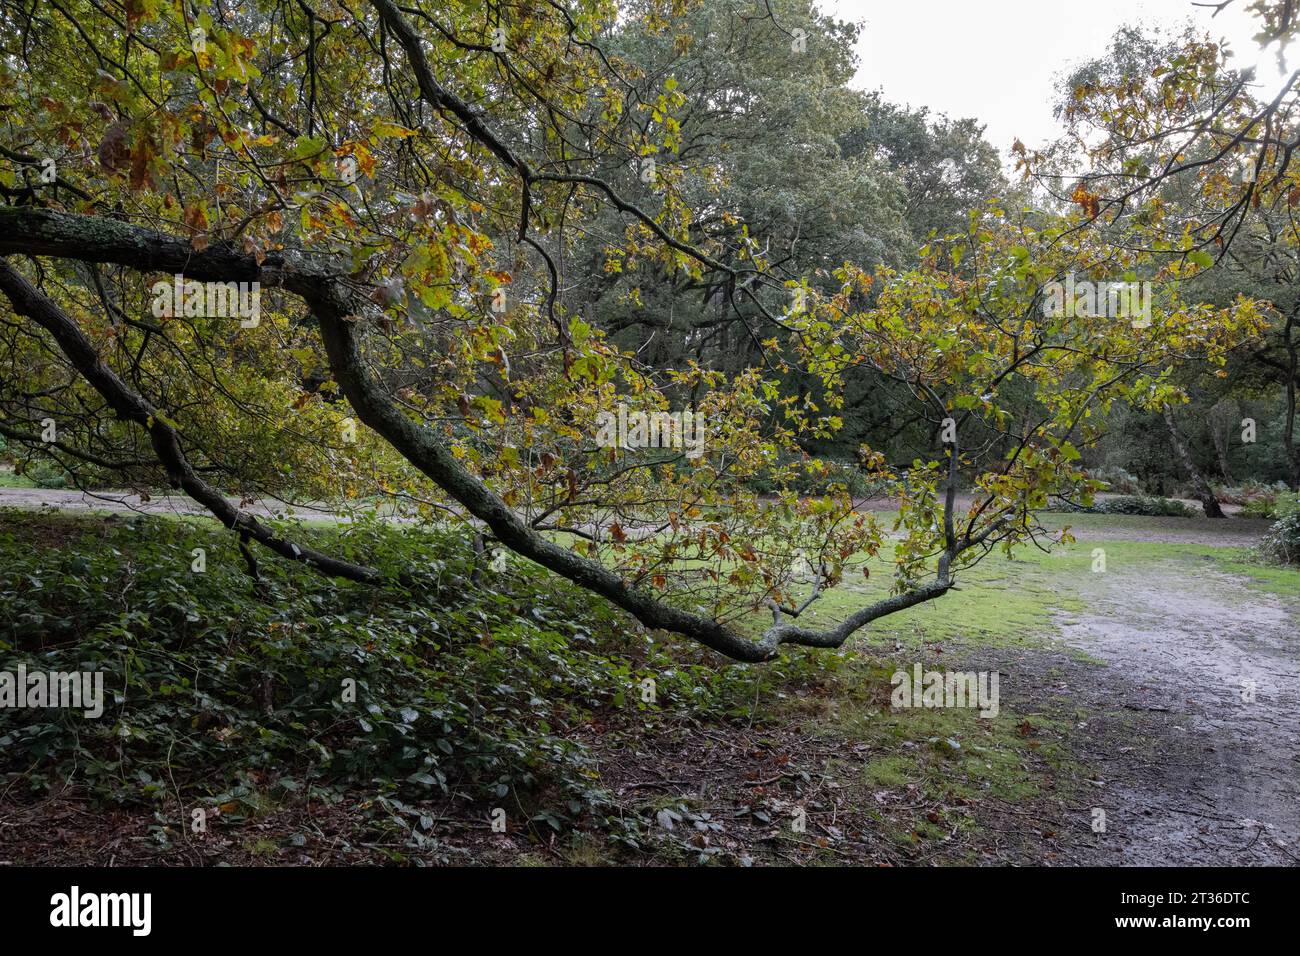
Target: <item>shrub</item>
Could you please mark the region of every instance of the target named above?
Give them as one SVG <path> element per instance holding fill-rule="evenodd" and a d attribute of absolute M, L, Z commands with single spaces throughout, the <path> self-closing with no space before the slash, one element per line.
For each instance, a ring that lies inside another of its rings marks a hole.
<path fill-rule="evenodd" d="M 1247 502 L 1242 508 L 1241 515 L 1245 517 L 1280 519 L 1300 509 L 1300 494 L 1286 491 L 1281 491 L 1258 497 Z"/>
<path fill-rule="evenodd" d="M 1126 494 L 1139 494 L 1144 490 L 1138 478 L 1128 471 L 1118 466 L 1106 466 L 1090 470 L 1089 477 L 1105 483 L 1107 491 Z"/>
<path fill-rule="evenodd" d="M 28 459 L 22 463 L 21 474 L 38 487 L 50 489 L 59 489 L 68 487 L 69 483 L 67 472 L 54 462 L 44 458 Z"/>
<path fill-rule="evenodd" d="M 1053 497 L 1047 510 L 1066 513 L 1112 514 L 1160 517 L 1191 517 L 1197 515 L 1198 511 L 1177 500 L 1154 496 L 1129 495 L 1095 500 L 1091 507 L 1059 498 Z"/>
<path fill-rule="evenodd" d="M 1261 554 L 1267 559 L 1275 562 L 1296 565 L 1300 565 L 1300 508 L 1279 519 L 1265 535 L 1260 547 Z"/>
<path fill-rule="evenodd" d="M 1241 517 L 1271 519 L 1277 518 L 1274 500 L 1267 498 L 1254 498 L 1243 504 L 1239 513 Z M 1221 496 L 1219 501 L 1226 501 Z"/>
<path fill-rule="evenodd" d="M 1216 498 L 1222 503 L 1240 505 L 1244 506 L 1250 502 L 1259 499 L 1273 500 L 1280 493 L 1285 493 L 1288 489 L 1286 484 L 1280 481 L 1272 483 L 1251 480 L 1247 480 L 1236 486 L 1214 485 L 1213 488 Z"/>
<path fill-rule="evenodd" d="M 809 459 L 803 460 L 787 459 L 780 463 L 781 467 L 788 467 L 793 471 L 788 486 L 800 495 L 815 496 L 826 494 L 833 485 L 843 485 L 850 495 L 857 499 L 873 497 L 881 493 L 882 487 L 878 485 L 856 464 L 832 459 Z M 761 494 L 772 494 L 778 490 L 778 483 L 769 476 L 753 478 L 749 483 L 751 489 Z"/>
<path fill-rule="evenodd" d="M 1105 499 L 1098 502 L 1094 510 L 1098 513 L 1159 517 L 1191 517 L 1197 514 L 1194 509 L 1177 500 L 1154 496 L 1138 496 L 1132 495 Z"/>

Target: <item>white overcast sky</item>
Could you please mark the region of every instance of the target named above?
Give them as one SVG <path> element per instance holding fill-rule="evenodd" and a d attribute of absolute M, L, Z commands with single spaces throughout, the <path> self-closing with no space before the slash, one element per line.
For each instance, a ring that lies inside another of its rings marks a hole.
<path fill-rule="evenodd" d="M 817 0 L 819 8 L 842 19 L 866 23 L 858 47 L 859 69 L 855 85 L 865 89 L 882 89 L 885 99 L 958 117 L 973 116 L 987 124 L 986 136 L 1004 158 L 1015 137 L 1034 148 L 1059 132 L 1052 115 L 1056 77 L 1075 64 L 1103 54 L 1113 33 L 1122 25 L 1144 23 L 1174 27 L 1189 19 L 1215 38 L 1228 38 L 1236 55 L 1232 65 L 1259 64 L 1259 78 L 1271 93 L 1281 88 L 1272 47 L 1264 56 L 1250 38 L 1256 31 L 1255 20 L 1244 12 L 1249 0 L 1239 0 L 1217 17 L 1187 0 Z"/>

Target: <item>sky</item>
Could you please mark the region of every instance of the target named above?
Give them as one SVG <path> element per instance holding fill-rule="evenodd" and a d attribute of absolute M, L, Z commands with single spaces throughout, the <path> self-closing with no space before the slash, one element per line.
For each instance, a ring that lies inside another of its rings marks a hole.
<path fill-rule="evenodd" d="M 1228 39 L 1237 55 L 1232 65 L 1259 64 L 1259 79 L 1271 93 L 1280 88 L 1281 78 L 1272 49 L 1264 55 L 1250 38 L 1257 30 L 1254 19 L 1244 12 L 1249 0 L 1238 0 L 1216 17 L 1190 0 L 818 0 L 818 6 L 843 20 L 866 21 L 857 50 L 860 63 L 855 85 L 864 89 L 881 89 L 887 100 L 958 117 L 972 116 L 987 124 L 986 136 L 1004 158 L 1016 137 L 1032 148 L 1052 139 L 1060 131 L 1052 115 L 1056 78 L 1078 63 L 1103 55 L 1113 34 L 1121 25 L 1143 23 L 1174 27 L 1189 19 L 1214 37 Z"/>

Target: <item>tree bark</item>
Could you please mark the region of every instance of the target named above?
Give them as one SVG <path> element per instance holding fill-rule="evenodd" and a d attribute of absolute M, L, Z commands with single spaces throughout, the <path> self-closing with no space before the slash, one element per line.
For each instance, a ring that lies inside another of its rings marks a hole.
<path fill-rule="evenodd" d="M 1208 424 L 1222 478 L 1229 485 L 1236 484 L 1232 474 L 1229 459 L 1231 436 L 1240 419 L 1240 410 L 1236 403 L 1227 399 L 1222 399 L 1209 410 Z"/>
<path fill-rule="evenodd" d="M 1206 516 L 1212 518 L 1225 518 L 1222 509 L 1209 484 L 1197 467 L 1189 451 L 1178 432 L 1171 409 L 1167 405 L 1163 411 L 1163 415 L 1175 452 L 1191 482 L 1193 493 L 1202 503 Z"/>
<path fill-rule="evenodd" d="M 1295 430 L 1297 415 L 1297 379 L 1300 374 L 1300 344 L 1293 339 L 1293 332 L 1296 322 L 1296 309 L 1288 317 L 1284 330 L 1284 344 L 1287 350 L 1289 359 L 1286 386 L 1287 409 L 1284 427 L 1284 449 L 1289 470 L 1289 486 L 1294 491 L 1300 491 L 1300 448 L 1296 447 Z"/>

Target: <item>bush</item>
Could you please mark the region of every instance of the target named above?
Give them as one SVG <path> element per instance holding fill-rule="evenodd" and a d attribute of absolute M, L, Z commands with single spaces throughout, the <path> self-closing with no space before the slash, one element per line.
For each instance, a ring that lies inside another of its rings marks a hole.
<path fill-rule="evenodd" d="M 1119 496 L 1095 501 L 1094 506 L 1088 507 L 1060 499 L 1053 499 L 1050 510 L 1059 512 L 1074 513 L 1109 514 L 1163 517 L 1191 517 L 1198 514 L 1194 509 L 1177 500 L 1154 496 Z"/>
<path fill-rule="evenodd" d="M 1260 546 L 1261 553 L 1267 560 L 1294 565 L 1300 565 L 1300 508 L 1277 521 L 1266 534 Z"/>
<path fill-rule="evenodd" d="M 1285 482 L 1279 481 L 1271 483 L 1251 480 L 1247 480 L 1237 486 L 1213 485 L 1216 498 L 1222 503 L 1240 505 L 1245 505 L 1254 500 L 1262 498 L 1272 501 L 1279 493 L 1284 493 L 1288 491 L 1288 487 Z"/>
<path fill-rule="evenodd" d="M 44 458 L 36 458 L 22 462 L 21 474 L 38 487 L 50 489 L 59 489 L 68 487 L 70 483 L 68 473 L 56 463 Z"/>
<path fill-rule="evenodd" d="M 1138 478 L 1128 471 L 1118 466 L 1106 466 L 1094 469 L 1089 472 L 1089 477 L 1105 483 L 1107 491 L 1126 494 L 1139 494 L 1144 490 Z"/>
<path fill-rule="evenodd" d="M 1260 496 L 1249 501 L 1242 507 L 1241 516 L 1246 517 L 1280 519 L 1300 509 L 1300 494 L 1286 491 L 1280 491 Z"/>
<path fill-rule="evenodd" d="M 1274 500 L 1266 498 L 1255 498 L 1243 504 L 1239 513 L 1241 517 L 1252 518 L 1273 519 L 1277 517 Z M 1221 497 L 1219 501 L 1225 501 Z"/>
<path fill-rule="evenodd" d="M 856 499 L 875 497 L 882 493 L 882 487 L 876 483 L 856 464 L 829 459 L 809 459 L 803 460 L 789 459 L 781 462 L 781 467 L 790 467 L 794 473 L 787 486 L 800 495 L 817 496 L 826 494 L 833 485 L 843 485 L 849 494 Z M 754 478 L 748 484 L 753 491 L 762 494 L 773 494 L 779 490 L 778 483 L 769 476 Z"/>
<path fill-rule="evenodd" d="M 1198 513 L 1194 509 L 1180 501 L 1156 496 L 1120 496 L 1099 501 L 1094 510 L 1098 513 L 1158 517 L 1192 517 Z"/>

